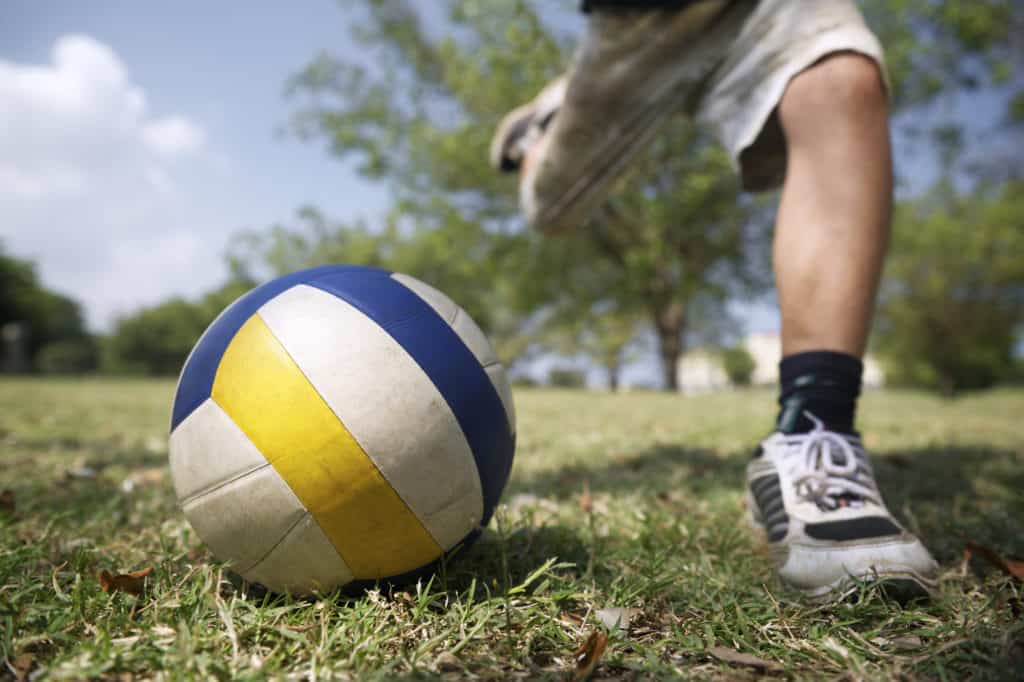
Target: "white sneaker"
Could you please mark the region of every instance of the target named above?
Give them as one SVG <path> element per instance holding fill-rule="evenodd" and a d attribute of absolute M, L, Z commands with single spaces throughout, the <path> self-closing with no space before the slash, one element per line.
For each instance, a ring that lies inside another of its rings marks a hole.
<path fill-rule="evenodd" d="M 747 468 L 747 508 L 754 526 L 765 532 L 781 582 L 815 600 L 841 598 L 857 590 L 860 582 L 877 582 L 899 597 L 931 594 L 936 588 L 937 564 L 918 539 L 896 523 L 880 496 L 868 458 L 858 437 L 826 430 L 820 420 L 805 412 L 816 425 L 812 432 L 801 434 L 774 433 L 763 442 Z"/>

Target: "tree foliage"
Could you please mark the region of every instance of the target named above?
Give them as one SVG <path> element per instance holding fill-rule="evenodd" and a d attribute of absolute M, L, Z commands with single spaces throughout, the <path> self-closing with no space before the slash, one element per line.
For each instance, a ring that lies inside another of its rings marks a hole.
<path fill-rule="evenodd" d="M 731 384 L 735 386 L 747 386 L 751 383 L 751 379 L 756 365 L 753 357 L 745 347 L 738 345 L 721 350 L 721 357 L 724 370 Z"/>
<path fill-rule="evenodd" d="M 886 362 L 889 380 L 935 388 L 950 396 L 962 390 L 989 387 L 1013 371 L 1015 346 L 1024 322 L 1024 182 L 1020 180 L 992 192 L 981 192 L 971 196 L 956 196 L 943 184 L 923 199 L 903 205 L 897 211 L 894 243 L 885 278 L 877 335 L 879 350 Z"/>
<path fill-rule="evenodd" d="M 96 352 L 94 341 L 86 330 L 80 305 L 74 300 L 45 288 L 41 283 L 31 262 L 5 255 L 0 247 L 0 329 L 9 323 L 18 324 L 24 335 L 24 351 L 27 369 L 55 372 L 81 372 L 95 368 Z"/>
<path fill-rule="evenodd" d="M 895 112 L 905 114 L 897 117 L 902 138 L 938 151 L 938 161 L 947 171 L 954 163 L 1003 181 L 1024 174 L 1024 155 L 1019 153 L 1021 127 L 1024 123 L 1024 40 L 1024 4 L 1016 0 L 864 0 L 861 4 L 867 20 L 884 45 L 888 70 L 893 86 L 892 98 Z M 1009 135 L 1017 143 L 1003 146 L 984 145 L 984 153 L 975 154 L 965 147 L 967 119 L 957 112 L 954 101 L 958 96 L 973 97 L 985 92 L 1005 106 L 996 129 L 985 131 L 985 135 Z"/>
<path fill-rule="evenodd" d="M 887 64 L 894 90 L 894 102 L 897 109 L 905 109 L 929 102 L 937 96 L 952 89 L 976 90 L 987 87 L 1004 86 L 1018 93 L 1024 86 L 1023 75 L 1017 71 L 1024 48 L 1019 40 L 1024 24 L 1024 10 L 1018 0 L 976 0 L 970 3 L 956 0 L 864 0 L 861 4 L 867 20 L 885 48 Z"/>
<path fill-rule="evenodd" d="M 223 309 L 251 288 L 252 282 L 233 281 L 193 302 L 180 298 L 173 298 L 155 306 L 144 308 L 117 321 L 111 334 L 105 339 L 103 365 L 105 370 L 116 373 L 128 373 L 158 376 L 173 376 L 179 373 L 194 345 L 202 333 Z"/>

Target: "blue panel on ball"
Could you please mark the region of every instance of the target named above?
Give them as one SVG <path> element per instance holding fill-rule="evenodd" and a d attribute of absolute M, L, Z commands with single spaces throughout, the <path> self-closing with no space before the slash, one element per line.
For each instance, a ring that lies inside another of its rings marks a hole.
<path fill-rule="evenodd" d="M 391 277 L 387 271 L 365 268 L 345 268 L 307 279 L 305 283 L 337 296 L 363 312 L 396 340 L 426 373 L 452 410 L 473 453 L 483 492 L 483 526 L 489 521 L 509 475 L 514 451 L 514 438 L 501 399 L 483 368 L 455 331 L 418 295 Z"/>
<path fill-rule="evenodd" d="M 326 273 L 351 269 L 362 269 L 355 266 L 341 266 L 327 265 L 296 272 L 273 280 L 250 291 L 227 308 L 208 328 L 188 359 L 179 380 L 172 411 L 171 431 L 210 396 L 216 371 L 225 350 L 239 329 L 263 304 L 289 288 Z"/>

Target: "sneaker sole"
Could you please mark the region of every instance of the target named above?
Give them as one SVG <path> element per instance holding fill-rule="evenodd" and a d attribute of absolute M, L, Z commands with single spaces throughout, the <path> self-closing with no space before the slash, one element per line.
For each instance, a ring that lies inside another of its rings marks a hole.
<path fill-rule="evenodd" d="M 849 574 L 829 584 L 814 588 L 803 588 L 788 582 L 776 574 L 776 579 L 785 589 L 799 593 L 810 602 L 817 604 L 845 600 L 856 594 L 866 585 L 875 586 L 888 597 L 902 603 L 935 596 L 938 590 L 938 581 L 923 575 L 912 569 L 904 567 L 880 572 L 875 571 L 860 575 Z M 767 545 L 774 555 L 778 554 L 775 543 L 768 542 L 766 531 L 754 511 L 757 506 L 753 504 L 747 487 L 745 498 L 746 511 L 744 518 L 749 528 L 761 541 Z"/>
<path fill-rule="evenodd" d="M 905 568 L 865 574 L 860 576 L 848 575 L 828 585 L 811 589 L 801 588 L 791 584 L 780 578 L 779 582 L 786 588 L 800 593 L 812 603 L 819 603 L 841 601 L 848 599 L 857 594 L 864 587 L 877 588 L 887 597 L 901 603 L 933 597 L 937 592 L 937 580 L 926 577 L 911 569 Z"/>

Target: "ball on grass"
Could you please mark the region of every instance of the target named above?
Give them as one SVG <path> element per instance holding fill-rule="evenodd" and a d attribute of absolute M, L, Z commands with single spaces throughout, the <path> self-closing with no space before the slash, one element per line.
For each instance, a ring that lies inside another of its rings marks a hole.
<path fill-rule="evenodd" d="M 502 367 L 487 339 L 467 313 L 441 292 L 412 277 L 361 266 L 323 266 L 284 276 L 254 289 L 227 308 L 203 334 L 185 364 L 177 386 L 171 420 L 170 461 L 174 488 L 186 517 L 212 552 L 245 578 L 275 591 L 303 594 L 363 581 L 403 581 L 427 570 L 447 552 L 471 542 L 490 519 L 507 480 L 513 459 L 515 422 L 511 394 Z"/>

